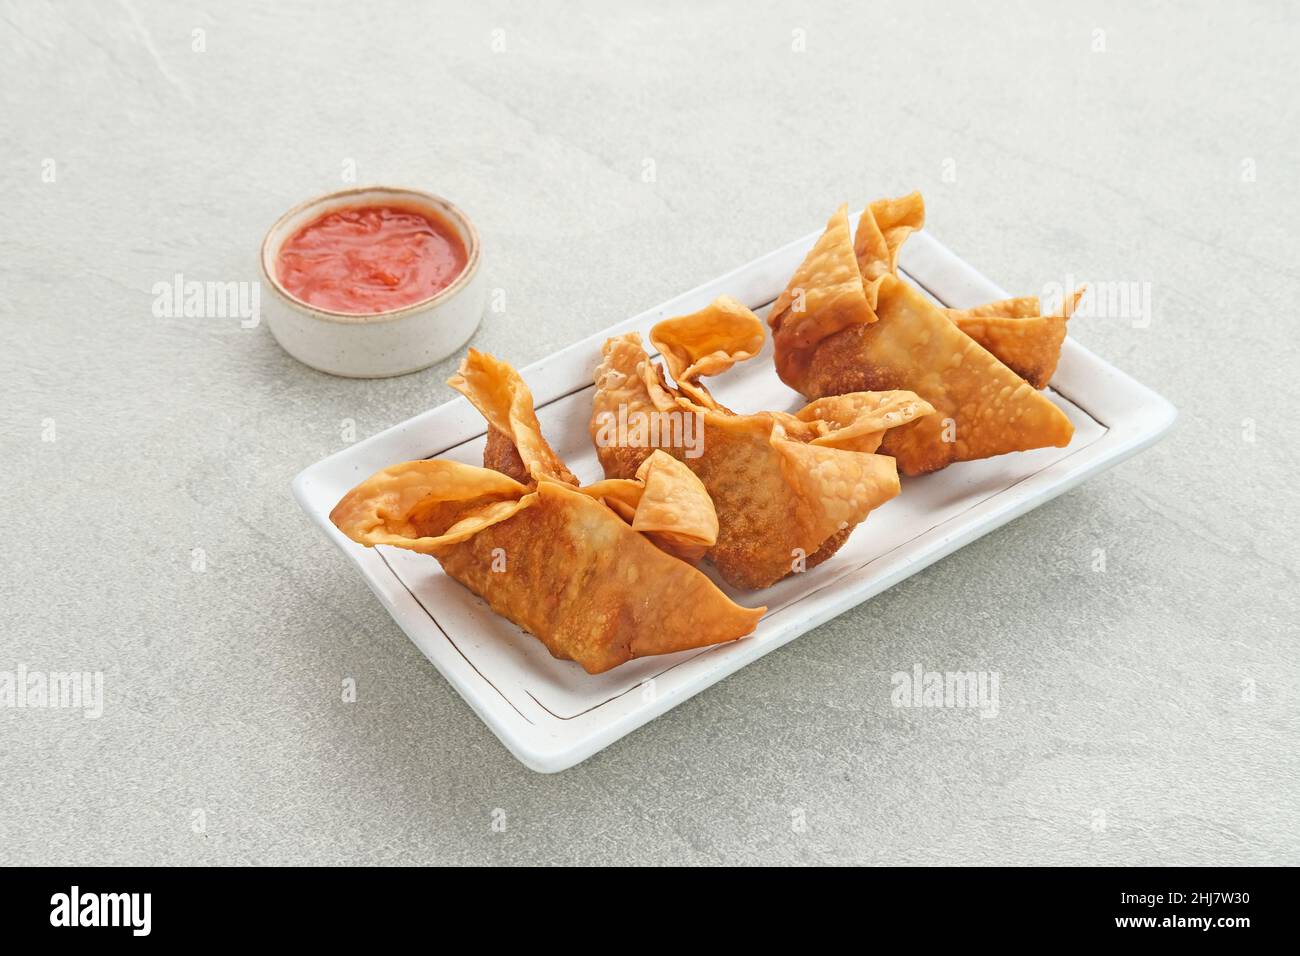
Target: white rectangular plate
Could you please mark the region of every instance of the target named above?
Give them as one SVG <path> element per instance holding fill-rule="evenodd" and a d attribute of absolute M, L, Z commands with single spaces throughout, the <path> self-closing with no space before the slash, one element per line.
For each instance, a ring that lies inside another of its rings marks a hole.
<path fill-rule="evenodd" d="M 738 642 L 631 662 L 593 677 L 574 663 L 553 659 L 541 643 L 489 610 L 485 602 L 443 574 L 435 559 L 393 548 L 365 549 L 342 536 L 327 517 L 343 493 L 379 469 L 403 461 L 439 456 L 480 465 L 486 424 L 468 402 L 457 398 L 304 469 L 294 481 L 294 494 L 304 509 L 353 562 L 397 623 L 518 759 L 534 770 L 550 773 L 568 768 L 755 659 L 891 586 L 962 546 L 1152 444 L 1172 425 L 1176 412 L 1167 401 L 1067 338 L 1049 394 L 1077 427 L 1071 445 L 955 465 L 932 475 L 903 481 L 902 494 L 873 513 L 830 561 L 760 592 L 725 591 L 740 604 L 770 608 L 753 635 Z M 645 334 L 659 319 L 698 310 L 720 294 L 729 294 L 763 315 L 820 233 L 814 233 L 660 306 L 577 343 L 521 371 L 534 394 L 545 435 L 583 483 L 603 477 L 588 434 L 593 373 L 606 337 L 631 330 Z M 942 304 L 964 308 L 1008 296 L 926 233 L 912 235 L 903 249 L 901 269 Z M 740 411 L 795 410 L 803 401 L 774 375 L 770 337 L 762 355 L 709 382 L 722 403 Z"/>

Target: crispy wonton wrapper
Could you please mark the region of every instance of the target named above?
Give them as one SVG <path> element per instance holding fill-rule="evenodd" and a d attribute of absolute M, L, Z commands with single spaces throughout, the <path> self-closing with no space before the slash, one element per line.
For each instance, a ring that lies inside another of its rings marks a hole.
<path fill-rule="evenodd" d="M 591 430 L 601 464 L 612 479 L 632 474 L 665 449 L 698 475 L 716 507 L 719 529 L 716 543 L 707 553 L 725 580 L 736 587 L 761 588 L 831 557 L 869 512 L 899 492 L 898 477 L 892 459 L 873 453 L 886 431 L 930 413 L 930 406 L 909 392 L 840 396 L 792 415 L 783 413 L 736 414 L 720 406 L 696 378 L 721 372 L 760 351 L 763 335 L 761 321 L 736 301 L 723 297 L 700 312 L 660 322 L 650 336 L 673 370 L 676 388 L 668 385 L 661 367 L 651 361 L 635 332 L 607 340 L 597 373 Z M 659 452 L 651 446 L 655 428 L 640 436 L 620 433 L 620 424 L 658 421 Z M 696 442 L 661 441 L 666 433 L 675 436 L 693 430 Z"/>
<path fill-rule="evenodd" d="M 945 314 L 964 332 L 1037 389 L 1045 388 L 1055 371 L 1066 334 L 1066 326 L 1085 290 L 1081 288 L 1068 297 L 1057 311 L 1050 315 L 1042 315 L 1038 297 L 1032 296 L 1003 300 L 964 310 L 946 309 Z"/>
<path fill-rule="evenodd" d="M 810 307 L 806 314 L 774 309 L 768 321 L 773 326 L 778 374 L 788 384 L 812 399 L 858 391 L 910 389 L 932 405 L 936 412 L 885 433 L 880 450 L 895 457 L 903 474 L 924 474 L 953 463 L 1046 446 L 1065 446 L 1074 430 L 1064 413 L 957 326 L 942 310 L 895 273 L 898 250 L 904 238 L 924 223 L 924 209 L 919 193 L 896 200 L 875 202 L 864 211 L 852 250 L 865 297 L 871 303 L 872 319 L 845 324 L 842 311 L 834 310 L 824 319 Z M 847 252 L 847 236 L 838 212 L 809 256 L 843 260 Z M 790 289 L 808 281 L 807 261 L 790 281 Z M 798 330 L 795 343 L 784 331 L 791 322 Z M 843 282 L 840 276 L 834 289 L 839 295 Z M 806 289 L 806 302 L 817 302 Z"/>
<path fill-rule="evenodd" d="M 609 478 L 582 488 L 583 493 L 600 499 L 631 524 L 633 529 L 646 535 L 665 551 L 687 561 L 698 561 L 717 540 L 719 526 L 716 510 L 701 480 L 683 464 L 662 451 L 657 450 L 640 464 L 633 479 Z"/>
<path fill-rule="evenodd" d="M 835 332 L 875 322 L 874 297 L 869 299 L 850 236 L 846 204 L 842 205 L 829 220 L 825 231 L 808 254 L 770 310 L 768 322 L 773 331 L 778 367 L 784 382 L 803 374 L 819 342 Z"/>
<path fill-rule="evenodd" d="M 447 383 L 466 397 L 489 423 L 487 446 L 484 453 L 484 465 L 524 482 L 552 479 L 576 486 L 578 482 L 543 437 L 535 411 L 532 394 L 514 368 L 490 355 L 470 348 L 458 371 Z"/>
<path fill-rule="evenodd" d="M 717 540 L 718 518 L 701 481 L 684 466 L 662 451 L 645 459 L 632 478 L 603 481 L 582 490 L 541 436 L 528 391 L 512 367 L 474 351 L 461 370 L 459 385 L 502 436 L 497 448 L 511 451 L 499 470 L 443 460 L 414 461 L 386 468 L 351 490 L 332 511 L 331 520 L 348 537 L 364 546 L 388 545 L 434 556 L 447 574 L 486 600 L 495 611 L 539 638 L 556 658 L 574 660 L 590 673 L 600 673 L 635 657 L 686 650 L 734 640 L 753 631 L 766 608 L 748 609 L 735 604 L 695 567 L 673 555 L 697 558 Z M 503 472 L 505 467 L 526 473 L 525 482 Z"/>

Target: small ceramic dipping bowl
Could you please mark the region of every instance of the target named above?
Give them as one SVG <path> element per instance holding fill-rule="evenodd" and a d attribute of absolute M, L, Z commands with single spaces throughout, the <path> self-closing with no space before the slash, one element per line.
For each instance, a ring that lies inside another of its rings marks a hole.
<path fill-rule="evenodd" d="M 374 186 L 346 189 L 312 199 L 289 210 L 270 227 L 263 241 L 260 260 L 264 280 L 271 290 L 262 310 L 275 339 L 291 355 L 311 367 L 335 375 L 358 378 L 392 377 L 423 369 L 457 352 L 478 329 L 484 309 L 486 292 L 478 233 L 463 211 L 441 197 L 418 190 Z M 281 246 L 307 224 L 329 213 L 360 206 L 393 206 L 430 210 L 457 233 L 467 254 L 464 268 L 449 285 L 423 300 L 392 310 L 361 314 L 333 311 L 306 303 L 288 292 L 277 274 Z"/>

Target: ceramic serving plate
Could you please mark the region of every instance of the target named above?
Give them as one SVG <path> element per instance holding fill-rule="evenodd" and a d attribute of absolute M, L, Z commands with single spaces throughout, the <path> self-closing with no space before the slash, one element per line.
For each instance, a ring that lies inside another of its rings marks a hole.
<path fill-rule="evenodd" d="M 541 643 L 491 611 L 485 602 L 448 577 L 431 557 L 386 547 L 366 549 L 345 538 L 327 518 L 344 492 L 383 467 L 406 460 L 440 457 L 481 465 L 485 420 L 463 399 L 456 399 L 316 463 L 296 476 L 294 496 L 330 539 L 354 562 L 379 600 L 405 632 L 517 758 L 534 770 L 551 773 L 571 767 L 739 668 L 893 585 L 964 545 L 1152 444 L 1171 427 L 1177 413 L 1170 403 L 1068 338 L 1048 394 L 1077 428 L 1071 445 L 958 464 L 923 478 L 903 479 L 902 494 L 871 514 L 831 560 L 763 591 L 742 593 L 714 579 L 739 604 L 769 608 L 754 634 L 737 642 L 629 662 L 601 675 L 588 675 L 575 663 L 553 659 Z M 588 432 L 593 375 L 606 337 L 631 330 L 646 334 L 659 319 L 700 309 L 721 293 L 739 299 L 763 317 L 821 231 L 815 232 L 662 305 L 583 340 L 520 371 L 533 392 L 545 436 L 584 484 L 603 477 Z M 901 271 L 943 305 L 966 308 L 1008 295 L 923 231 L 910 237 L 901 256 Z M 795 410 L 804 403 L 774 374 L 770 336 L 763 354 L 708 382 L 720 402 L 739 411 Z"/>

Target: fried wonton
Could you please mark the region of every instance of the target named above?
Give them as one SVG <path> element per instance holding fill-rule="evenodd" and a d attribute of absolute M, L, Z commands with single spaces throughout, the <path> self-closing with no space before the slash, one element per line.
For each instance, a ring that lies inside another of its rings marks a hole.
<path fill-rule="evenodd" d="M 484 465 L 504 473 L 521 482 L 538 481 L 547 478 L 574 485 L 579 483 L 542 436 L 531 393 L 514 367 L 490 355 L 470 348 L 458 371 L 447 383 L 466 397 L 489 423 Z"/>
<path fill-rule="evenodd" d="M 1055 371 L 1066 334 L 1066 326 L 1084 291 L 1080 289 L 1067 298 L 1058 310 L 1049 315 L 1043 315 L 1038 297 L 1032 296 L 1003 300 L 964 310 L 946 309 L 945 314 L 964 332 L 1037 389 L 1045 388 Z"/>
<path fill-rule="evenodd" d="M 762 322 L 741 304 L 724 296 L 699 312 L 667 320 L 653 327 L 650 337 L 672 370 L 676 386 L 669 386 L 661 366 L 651 362 L 636 333 L 609 338 L 597 373 L 591 430 L 601 464 L 611 479 L 633 474 L 655 455 L 665 450 L 699 476 L 717 511 L 719 535 L 707 554 L 725 580 L 736 587 L 761 588 L 830 558 L 868 513 L 900 491 L 893 459 L 873 453 L 885 432 L 931 412 L 930 406 L 909 392 L 840 396 L 792 414 L 768 412 L 737 414 L 721 406 L 698 380 L 701 375 L 715 375 L 758 353 L 763 339 Z"/>
<path fill-rule="evenodd" d="M 586 494 L 602 500 L 613 510 L 631 523 L 633 530 L 643 533 L 665 551 L 687 561 L 697 561 L 716 543 L 719 525 L 716 510 L 701 480 L 684 465 L 661 450 L 656 450 L 637 467 L 634 479 L 608 478 L 580 489 Z"/>
<path fill-rule="evenodd" d="M 697 558 L 717 541 L 716 513 L 701 481 L 688 469 L 662 451 L 647 457 L 631 477 L 599 482 L 583 490 L 542 438 L 528 390 L 510 366 L 472 351 L 455 382 L 500 433 L 498 448 L 512 450 L 495 469 L 442 460 L 413 461 L 386 468 L 351 490 L 332 511 L 331 520 L 348 537 L 364 546 L 388 545 L 434 556 L 447 574 L 486 600 L 494 610 L 541 640 L 554 657 L 573 660 L 590 673 L 602 672 L 633 658 L 691 649 L 734 640 L 752 632 L 766 608 L 748 609 L 735 604 L 695 567 L 675 555 Z M 523 481 L 503 471 L 508 468 L 524 475 Z"/>
<path fill-rule="evenodd" d="M 899 470 L 908 475 L 924 474 L 952 463 L 1040 447 L 1067 445 L 1074 427 L 1056 406 L 958 327 L 940 308 L 896 274 L 896 260 L 903 238 L 923 225 L 924 209 L 919 193 L 896 200 L 873 203 L 863 213 L 852 249 L 864 298 L 871 304 L 871 318 L 845 324 L 843 311 L 833 310 L 824 321 L 812 308 L 799 315 L 789 292 L 807 279 L 807 261 L 796 273 L 777 305 L 789 299 L 792 304 L 782 311 L 775 306 L 768 320 L 774 331 L 777 370 L 782 380 L 812 400 L 855 391 L 911 390 L 930 404 L 936 412 L 886 432 L 879 451 L 896 458 Z M 808 258 L 827 255 L 826 245 L 834 246 L 836 261 L 844 259 L 847 238 L 838 212 Z M 792 322 L 798 331 L 793 340 L 785 331 Z M 818 302 L 805 288 L 805 302 Z M 837 295 L 845 280 L 837 275 Z"/>
<path fill-rule="evenodd" d="M 838 331 L 875 322 L 874 299 L 869 300 L 850 235 L 846 205 L 842 205 L 829 220 L 825 231 L 808 254 L 770 310 L 768 322 L 772 329 L 778 365 L 783 380 L 798 376 L 804 371 L 817 344 L 826 337 Z"/>
<path fill-rule="evenodd" d="M 876 304 L 879 281 L 884 274 L 896 274 L 898 254 L 904 241 L 912 232 L 920 230 L 924 224 L 924 204 L 920 192 L 914 192 L 901 198 L 880 200 L 870 205 L 871 216 L 861 215 L 854 239 L 854 253 L 873 308 Z"/>

